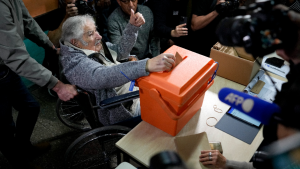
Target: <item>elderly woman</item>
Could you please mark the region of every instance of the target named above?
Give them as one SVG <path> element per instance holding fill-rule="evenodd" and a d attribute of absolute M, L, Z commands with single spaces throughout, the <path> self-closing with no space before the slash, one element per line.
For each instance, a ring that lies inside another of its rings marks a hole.
<path fill-rule="evenodd" d="M 119 44 L 101 43 L 102 38 L 96 30 L 96 26 L 92 17 L 87 15 L 72 17 L 66 20 L 62 28 L 61 51 L 61 63 L 63 68 L 63 72 L 69 82 L 95 94 L 97 105 L 101 101 L 105 99 L 129 92 L 129 80 L 120 72 L 122 72 L 130 79 L 136 79 L 143 76 L 148 76 L 150 72 L 170 71 L 174 65 L 175 61 L 174 55 L 170 54 L 163 54 L 151 59 L 145 59 L 138 61 L 133 61 L 124 63 L 120 63 L 117 61 L 129 57 L 129 53 L 134 45 L 136 40 L 139 28 L 145 22 L 141 14 L 137 13 L 129 18 L 130 20 L 125 29 Z M 103 110 L 98 110 L 99 118 L 100 122 L 105 125 L 109 125 L 140 115 L 139 99 L 136 99 L 132 104 L 128 105 L 121 104 L 118 106 Z"/>

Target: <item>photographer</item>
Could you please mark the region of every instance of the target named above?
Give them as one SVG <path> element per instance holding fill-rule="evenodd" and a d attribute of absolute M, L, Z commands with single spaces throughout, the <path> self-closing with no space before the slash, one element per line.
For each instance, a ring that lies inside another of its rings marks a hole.
<path fill-rule="evenodd" d="M 285 60 L 289 61 L 291 70 L 287 76 L 288 82 L 283 84 L 281 92 L 276 95 L 274 103 L 281 107 L 281 113 L 275 114 L 271 120 L 269 125 L 265 125 L 263 130 L 264 140 L 264 145 L 268 145 L 277 140 L 283 139 L 293 135 L 300 132 L 300 126 L 298 121 L 300 117 L 300 98 L 298 97 L 300 94 L 300 76 L 299 78 L 300 70 L 300 14 L 293 11 L 289 11 L 288 15 L 290 19 L 298 28 L 298 41 L 293 50 L 281 49 L 276 50 L 276 53 Z M 236 169 L 243 168 L 253 168 L 252 163 L 232 161 L 227 159 L 221 154 L 217 151 L 213 150 L 208 150 L 206 151 L 202 151 L 199 161 L 204 165 L 210 165 L 214 167 L 223 168 L 232 168 Z M 274 8 L 288 10 L 288 8 L 282 5 L 278 5 Z M 271 165 L 266 167 L 271 168 Z M 258 166 L 257 168 L 262 168 Z"/>
<path fill-rule="evenodd" d="M 289 9 L 291 9 L 297 12 L 300 12 L 300 0 L 286 0 L 285 5 L 289 7 Z"/>
<path fill-rule="evenodd" d="M 184 47 L 185 39 L 187 38 L 185 38 L 188 34 L 188 28 L 186 28 L 187 24 L 187 11 L 188 1 L 186 0 L 152 0 L 152 6 L 151 8 L 153 12 L 154 18 L 154 30 L 156 34 L 160 37 L 161 49 L 162 53 L 164 51 L 171 46 L 176 44 L 176 45 Z"/>
<path fill-rule="evenodd" d="M 65 14 L 63 19 L 60 24 L 58 28 L 52 31 L 49 31 L 48 36 L 51 42 L 57 47 L 59 47 L 59 40 L 61 37 L 62 30 L 62 26 L 66 19 L 68 19 L 70 17 L 75 16 L 79 14 L 78 8 L 75 4 L 76 1 L 80 1 L 78 0 L 64 0 L 64 3 L 61 4 L 64 9 L 65 6 Z M 87 2 L 87 0 L 83 0 L 81 1 Z"/>
<path fill-rule="evenodd" d="M 223 18 L 231 13 L 231 11 L 227 10 L 218 10 L 219 8 L 218 7 L 222 6 L 228 1 L 222 0 L 200 0 L 202 1 L 197 0 L 193 0 L 192 18 L 191 23 L 191 28 L 194 32 L 191 32 L 190 41 L 191 43 L 189 48 L 193 51 L 203 55 L 209 57 L 211 48 L 218 40 L 215 34 L 216 27 Z"/>

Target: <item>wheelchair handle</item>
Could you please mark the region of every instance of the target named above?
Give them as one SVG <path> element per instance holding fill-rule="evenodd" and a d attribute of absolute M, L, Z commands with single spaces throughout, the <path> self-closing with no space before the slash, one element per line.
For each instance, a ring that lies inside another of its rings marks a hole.
<path fill-rule="evenodd" d="M 77 86 L 76 85 L 76 89 L 79 95 L 80 94 L 89 94 L 84 90 L 82 89 Z"/>

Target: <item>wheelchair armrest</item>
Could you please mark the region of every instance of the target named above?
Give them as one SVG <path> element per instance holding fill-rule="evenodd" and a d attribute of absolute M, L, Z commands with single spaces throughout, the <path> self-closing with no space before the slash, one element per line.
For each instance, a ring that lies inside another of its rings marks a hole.
<path fill-rule="evenodd" d="M 104 100 L 100 102 L 100 108 L 102 109 L 111 107 L 119 104 L 125 102 L 138 98 L 139 98 L 139 91 L 135 91 L 133 92 L 128 93 L 121 95 L 117 96 L 107 99 Z"/>

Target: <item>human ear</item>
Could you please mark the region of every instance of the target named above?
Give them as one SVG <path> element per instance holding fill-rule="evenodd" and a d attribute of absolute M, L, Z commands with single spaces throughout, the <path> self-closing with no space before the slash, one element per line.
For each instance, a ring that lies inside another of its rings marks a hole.
<path fill-rule="evenodd" d="M 79 44 L 77 40 L 73 39 L 70 40 L 72 41 L 70 41 L 72 45 L 77 46 L 75 47 L 79 47 Z"/>

